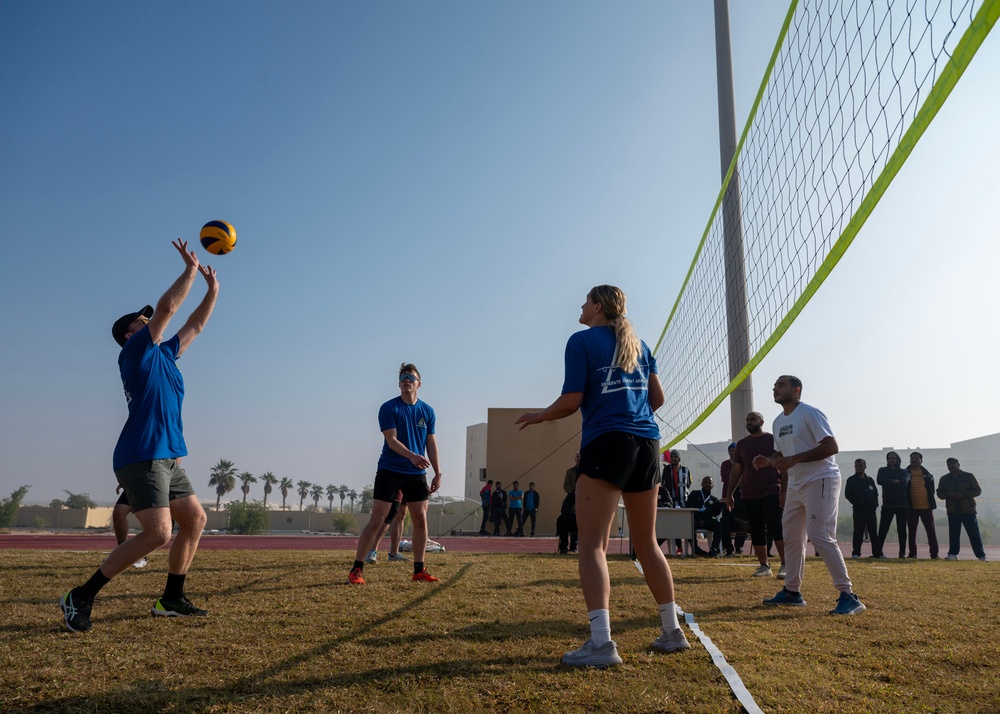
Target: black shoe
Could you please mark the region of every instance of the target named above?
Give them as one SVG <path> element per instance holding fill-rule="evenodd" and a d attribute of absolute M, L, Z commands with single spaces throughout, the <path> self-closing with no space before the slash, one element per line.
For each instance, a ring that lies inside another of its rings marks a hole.
<path fill-rule="evenodd" d="M 60 606 L 64 616 L 65 625 L 70 632 L 86 632 L 92 628 L 91 613 L 93 599 L 83 598 L 75 594 L 75 589 L 64 594 L 60 599 Z"/>
<path fill-rule="evenodd" d="M 570 552 L 566 549 L 559 549 L 558 552 L 559 554 L 564 555 L 569 553 Z"/>
<path fill-rule="evenodd" d="M 208 616 L 208 611 L 195 607 L 186 596 L 181 596 L 177 601 L 170 601 L 163 597 L 159 598 L 150 612 L 156 616 L 178 617 L 181 616 Z"/>
<path fill-rule="evenodd" d="M 480 531 L 479 534 L 481 536 L 486 536 L 489 534 L 485 531 Z"/>

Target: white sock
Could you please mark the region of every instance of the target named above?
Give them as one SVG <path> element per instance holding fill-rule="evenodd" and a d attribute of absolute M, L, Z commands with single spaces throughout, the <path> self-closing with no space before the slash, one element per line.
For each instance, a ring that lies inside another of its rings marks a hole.
<path fill-rule="evenodd" d="M 599 646 L 609 642 L 611 638 L 609 613 L 609 609 L 599 609 L 588 612 L 591 630 L 591 637 L 595 645 Z"/>
<path fill-rule="evenodd" d="M 679 627 L 674 601 L 667 603 L 658 605 L 661 617 L 661 623 L 663 631 L 669 634 Z"/>

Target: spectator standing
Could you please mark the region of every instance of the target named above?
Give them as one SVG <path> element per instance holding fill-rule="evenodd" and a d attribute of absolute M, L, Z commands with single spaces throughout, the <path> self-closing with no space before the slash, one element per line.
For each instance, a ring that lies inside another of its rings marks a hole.
<path fill-rule="evenodd" d="M 536 491 L 534 482 L 530 482 L 528 490 L 524 495 L 524 519 L 526 523 L 530 519 L 531 524 L 530 529 L 530 536 L 535 537 L 537 511 L 540 505 L 540 494 Z"/>
<path fill-rule="evenodd" d="M 507 494 L 498 480 L 494 485 L 494 489 L 491 499 L 491 515 L 494 525 L 493 536 L 501 536 L 500 532 L 501 524 L 506 525 L 507 519 L 506 515 L 507 503 Z"/>
<path fill-rule="evenodd" d="M 734 493 L 734 506 L 732 512 L 727 508 L 723 509 L 720 520 L 722 533 L 721 544 L 726 556 L 741 554 L 745 539 L 743 528 L 733 528 L 746 520 L 745 512 L 742 502 L 742 491 L 738 486 Z M 730 444 L 728 448 L 729 458 L 720 465 L 720 479 L 722 486 L 722 500 L 726 502 L 729 492 L 729 484 L 733 462 L 736 451 L 736 442 Z M 735 530 L 740 532 L 735 539 L 735 548 L 732 534 Z M 742 524 L 745 528 L 747 524 Z"/>
<path fill-rule="evenodd" d="M 580 456 L 580 452 L 576 452 L 574 459 L 575 459 L 575 465 L 566 470 L 563 486 L 565 493 L 569 494 L 575 491 L 579 471 Z"/>
<path fill-rule="evenodd" d="M 895 518 L 899 543 L 898 558 L 904 558 L 907 539 L 908 492 L 910 480 L 909 472 L 901 468 L 899 455 L 893 450 L 886 455 L 887 466 L 879 468 L 876 477 L 877 484 L 882 487 L 882 506 L 878 537 L 879 552 L 884 554 L 886 540 L 891 523 Z"/>
<path fill-rule="evenodd" d="M 687 508 L 687 499 L 691 484 L 691 476 L 688 468 L 681 465 L 681 458 L 678 450 L 670 450 L 670 465 L 666 470 L 664 480 L 667 484 L 670 499 L 674 508 Z M 675 539 L 676 555 L 683 555 L 683 543 L 681 539 Z"/>
<path fill-rule="evenodd" d="M 933 512 L 937 507 L 934 495 L 934 477 L 922 465 L 922 453 L 913 451 L 910 456 L 909 479 L 909 509 L 907 515 L 907 526 L 909 533 L 909 547 L 908 558 L 917 559 L 917 527 L 918 521 L 922 523 L 926 532 L 931 559 L 938 559 L 939 549 L 934 521 Z"/>
<path fill-rule="evenodd" d="M 512 482 L 512 488 L 508 493 L 507 536 L 515 535 L 519 536 L 523 536 L 523 507 L 522 505 L 524 492 L 520 490 L 518 481 Z M 517 531 L 512 533 L 514 520 L 517 519 Z"/>
<path fill-rule="evenodd" d="M 941 476 L 937 491 L 938 497 L 945 500 L 949 527 L 949 548 L 946 560 L 957 560 L 960 548 L 961 528 L 964 526 L 974 553 L 978 560 L 983 561 L 987 560 L 983 546 L 976 513 L 976 497 L 981 496 L 981 488 L 973 474 L 962 471 L 957 458 L 949 458 L 946 463 L 950 473 Z"/>
<path fill-rule="evenodd" d="M 770 465 L 758 466 L 755 460 L 757 456 L 767 457 L 775 451 L 775 440 L 773 435 L 763 430 L 764 418 L 759 412 L 749 412 L 745 419 L 745 426 L 749 434 L 737 443 L 730 480 L 730 489 L 742 488 L 743 501 L 750 527 L 752 547 L 760 565 L 753 573 L 753 577 L 772 577 L 769 559 L 769 540 L 775 544 L 781 563 L 777 578 L 782 579 L 786 576 L 785 548 L 783 530 L 783 485 L 785 481 L 776 469 Z M 735 506 L 735 498 L 727 493 L 727 506 L 731 511 Z"/>
<path fill-rule="evenodd" d="M 486 485 L 482 488 L 479 494 L 481 499 L 481 506 L 483 513 L 479 535 L 484 536 L 489 535 L 485 527 L 489 521 L 491 506 L 492 489 L 493 481 L 488 480 Z"/>
<path fill-rule="evenodd" d="M 861 557 L 861 550 L 865 532 L 867 531 L 871 546 L 873 558 L 884 558 L 879 546 L 879 540 L 877 534 L 877 511 L 879 503 L 877 485 L 866 473 L 866 461 L 858 458 L 855 462 L 855 473 L 847 479 L 845 487 L 845 498 L 853 506 L 853 527 L 852 558 L 857 559 Z"/>
<path fill-rule="evenodd" d="M 576 494 L 574 489 L 567 494 L 561 506 L 561 511 L 556 523 L 556 527 L 558 539 L 558 552 L 561 554 L 576 553 L 578 544 L 578 528 L 576 518 Z"/>

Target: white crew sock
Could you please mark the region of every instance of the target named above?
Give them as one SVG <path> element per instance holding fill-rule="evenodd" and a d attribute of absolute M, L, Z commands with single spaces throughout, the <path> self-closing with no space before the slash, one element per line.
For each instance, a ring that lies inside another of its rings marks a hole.
<path fill-rule="evenodd" d="M 611 638 L 609 613 L 609 609 L 599 609 L 588 612 L 591 630 L 591 637 L 595 645 L 599 646 L 609 642 Z"/>
<path fill-rule="evenodd" d="M 675 605 L 674 601 L 667 603 L 658 605 L 661 617 L 661 623 L 663 631 L 669 634 L 679 627 Z"/>

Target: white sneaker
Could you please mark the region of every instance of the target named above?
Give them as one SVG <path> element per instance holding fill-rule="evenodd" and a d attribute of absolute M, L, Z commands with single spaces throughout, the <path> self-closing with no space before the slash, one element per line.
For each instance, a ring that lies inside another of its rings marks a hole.
<path fill-rule="evenodd" d="M 768 565 L 761 565 L 752 573 L 753 577 L 772 577 L 772 571 Z"/>
<path fill-rule="evenodd" d="M 681 629 L 677 628 L 670 633 L 661 630 L 661 634 L 652 644 L 652 648 L 659 651 L 667 653 L 690 649 L 690 645 Z"/>
<path fill-rule="evenodd" d="M 135 568 L 144 568 L 148 566 L 148 561 L 146 557 L 144 557 L 134 563 L 133 566 Z"/>
<path fill-rule="evenodd" d="M 777 578 L 780 579 L 784 580 L 786 577 L 786 568 L 784 564 L 783 563 L 777 575 Z"/>
<path fill-rule="evenodd" d="M 959 559 L 957 555 L 949 554 L 947 555 L 946 555 L 945 559 L 951 561 L 956 561 Z"/>
<path fill-rule="evenodd" d="M 585 666 L 602 668 L 622 664 L 622 660 L 618 654 L 616 643 L 612 640 L 600 646 L 596 646 L 592 639 L 588 639 L 579 649 L 564 653 L 561 661 L 565 666 Z"/>
<path fill-rule="evenodd" d="M 391 553 L 387 557 L 388 561 L 395 562 L 399 562 L 408 561 L 410 559 L 400 553 Z"/>
<path fill-rule="evenodd" d="M 377 564 L 377 550 L 371 550 L 365 558 L 365 562 L 368 564 Z"/>

